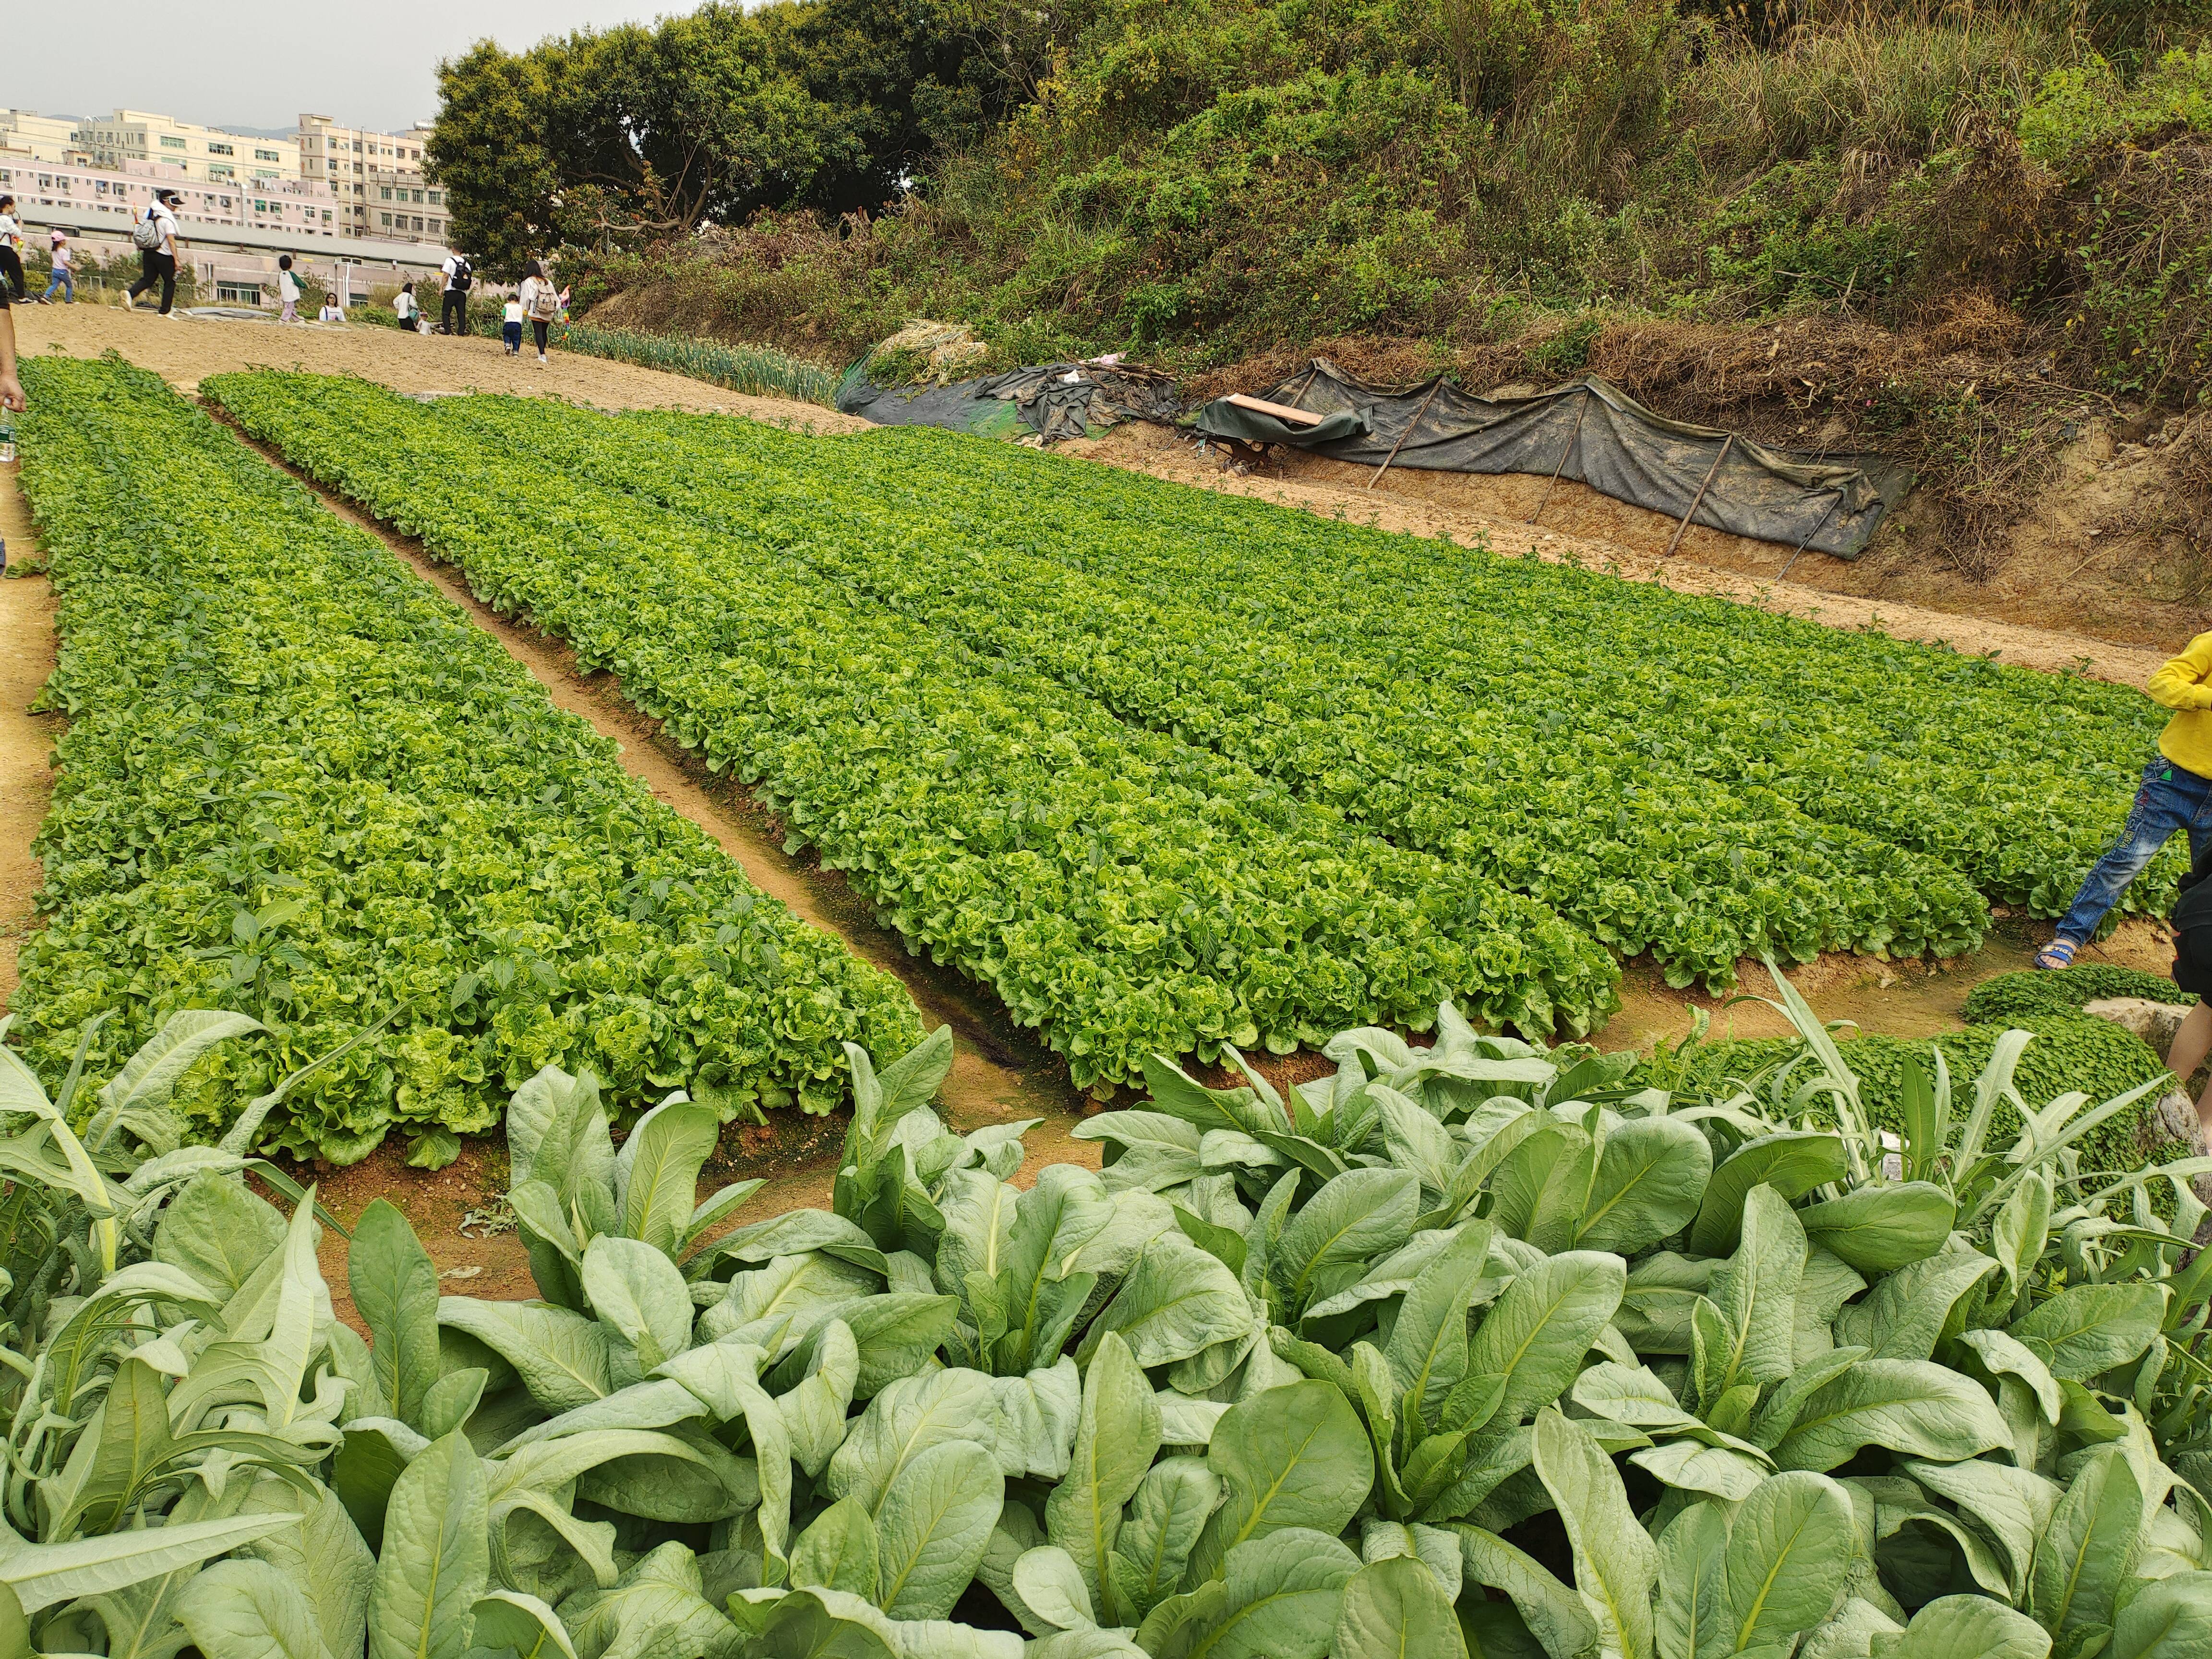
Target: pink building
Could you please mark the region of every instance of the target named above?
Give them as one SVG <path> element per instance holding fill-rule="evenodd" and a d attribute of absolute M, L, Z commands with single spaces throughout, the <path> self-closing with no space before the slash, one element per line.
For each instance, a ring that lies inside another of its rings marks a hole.
<path fill-rule="evenodd" d="M 194 222 L 336 238 L 336 196 L 327 181 L 277 178 L 218 182 L 188 179 L 181 167 L 162 163 L 125 161 L 118 168 L 36 161 L 17 154 L 0 154 L 0 193 L 17 197 L 20 217 L 37 219 L 42 208 L 115 216 L 119 235 L 127 236 L 131 214 L 150 202 L 157 185 L 180 193 L 179 228 L 189 243 Z"/>

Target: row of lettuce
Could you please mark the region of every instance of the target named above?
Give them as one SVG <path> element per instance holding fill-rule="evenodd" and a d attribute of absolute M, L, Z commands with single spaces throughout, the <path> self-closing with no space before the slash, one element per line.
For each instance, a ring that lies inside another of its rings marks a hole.
<path fill-rule="evenodd" d="M 1679 1094 L 1629 1085 L 1626 1058 L 1479 1035 L 1447 1004 L 1425 1050 L 1370 1028 L 1326 1040 L 1336 1071 L 1283 1094 L 1256 1075 L 1214 1089 L 1155 1059 L 1142 1106 L 1087 1121 L 1104 1168 L 1054 1164 L 1018 1189 L 1022 1122 L 956 1134 L 931 1103 L 954 1057 L 944 1030 L 884 1066 L 850 1048 L 854 1106 L 828 1207 L 748 1215 L 757 1182 L 697 1194 L 717 1114 L 674 1093 L 615 1142 L 597 1081 L 548 1066 L 508 1103 L 511 1194 L 538 1299 L 452 1297 L 404 1214 L 380 1199 L 354 1219 L 343 1260 L 356 1328 L 334 1317 L 314 1199 L 249 1152 L 292 1079 L 254 1101 L 217 1146 L 182 1147 L 170 1086 L 214 1053 L 269 1040 L 237 1014 L 179 1014 L 120 1070 L 70 1074 L 54 1099 L 0 1047 L 17 1224 L 0 1234 L 0 1403 L 11 1455 L 0 1468 L 0 1633 L 13 1652 L 247 1659 L 2197 1659 L 2212 1644 L 2212 1371 L 2203 1357 L 2212 1253 L 2190 1251 L 2203 1158 L 2106 1180 L 2084 1166 L 2085 1137 L 2142 1102 L 2022 1097 L 2016 1033 L 1971 1080 L 1921 1073 L 1892 1147 L 1818 1020 L 1784 988 L 1797 1061 L 1745 1087 Z M 251 1171 L 291 1195 L 289 1217 L 246 1183 Z"/>
<path fill-rule="evenodd" d="M 777 811 L 793 850 L 811 847 L 915 947 L 981 983 L 1066 1057 L 1079 1086 L 1130 1081 L 1152 1051 L 1212 1059 L 1224 1042 L 1284 1053 L 1357 1024 L 1422 1028 L 1447 996 L 1486 1027 L 1586 1030 L 1614 1006 L 1618 967 L 1598 942 L 1480 869 L 1386 841 L 1213 749 L 1121 720 L 1080 690 L 847 593 L 771 545 L 604 483 L 549 434 L 516 450 L 481 427 L 357 383 L 251 375 L 203 383 L 245 428 L 462 569 L 478 596 L 568 641 L 588 667 L 614 670 L 628 698 Z"/>
<path fill-rule="evenodd" d="M 343 1163 L 366 1155 L 396 1124 L 426 1162 L 451 1158 L 455 1134 L 491 1127 L 511 1090 L 548 1062 L 590 1067 L 631 1102 L 685 1084 L 728 1115 L 792 1103 L 821 1112 L 848 1097 L 842 1040 L 898 1048 L 920 1030 L 905 989 L 757 892 L 703 832 L 654 799 L 619 766 L 612 744 L 565 713 L 493 639 L 405 568 L 376 538 L 348 525 L 155 378 L 119 363 L 36 358 L 25 366 L 37 413 L 21 424 L 22 477 L 50 556 L 62 647 L 44 705 L 68 714 L 52 810 L 38 839 L 48 922 L 23 943 L 16 1036 L 42 1071 L 66 1069 L 81 1026 L 104 1010 L 117 1016 L 93 1037 L 95 1063 L 130 1050 L 170 1008 L 242 1006 L 270 1028 L 266 1041 L 209 1057 L 179 1108 L 195 1123 L 219 1126 L 290 1066 L 385 1020 L 376 1036 L 302 1086 L 279 1120 L 282 1146 Z"/>
<path fill-rule="evenodd" d="M 472 397 L 418 402 L 358 382 L 262 373 L 210 380 L 203 392 L 248 432 L 463 569 L 478 595 L 560 635 L 714 769 L 732 772 L 915 950 L 987 987 L 1098 1091 L 1132 1083 L 1153 1052 L 1216 1059 L 1225 1043 L 1282 1054 L 1362 1024 L 1419 1030 L 1447 998 L 1486 1028 L 1578 1034 L 1617 1006 L 1618 957 L 1649 951 L 1676 983 L 1727 984 L 1740 957 L 1850 950 L 1948 955 L 1979 942 L 1992 901 L 2055 909 L 2102 836 L 2147 725 L 2140 699 L 2112 687 L 1822 629 L 1540 562 L 1492 558 L 925 430 L 817 441 L 745 422 Z M 403 1121 L 429 1160 L 494 1119 L 500 1092 L 547 1062 L 591 1067 L 631 1104 L 679 1084 L 734 1111 L 843 1098 L 839 1041 L 882 1046 L 913 1026 L 904 994 L 760 897 L 697 831 L 660 808 L 466 620 L 198 410 L 125 366 L 37 362 L 24 480 L 52 547 L 66 646 L 51 700 L 75 720 L 43 851 L 51 925 L 25 951 L 21 1036 L 51 1067 L 94 1010 L 119 1009 L 101 1053 L 138 1041 L 167 1009 L 234 1000 L 311 1052 L 383 1018 L 389 1027 L 297 1103 L 295 1148 L 347 1160 Z M 211 1122 L 267 1081 L 221 1063 L 197 1085 Z"/>
<path fill-rule="evenodd" d="M 1741 957 L 1803 960 L 1828 949 L 1951 954 L 1979 942 L 1993 902 L 2054 914 L 2118 821 L 2156 712 L 2123 689 L 1832 629 L 1536 561 L 1437 556 L 1433 544 L 920 428 L 828 444 L 723 417 L 597 413 L 480 398 L 422 407 L 363 385 L 298 380 L 224 382 L 216 392 L 259 434 L 397 520 L 458 536 L 459 495 L 525 443 L 574 487 L 575 507 L 688 552 L 674 586 L 717 597 L 726 584 L 805 589 L 823 606 L 912 629 L 964 674 L 985 664 L 1038 701 L 1053 687 L 1124 726 L 1206 751 L 1343 823 L 1529 896 L 1624 956 L 1650 951 L 1676 984 L 1728 985 Z M 728 643 L 705 621 L 630 641 L 602 627 L 599 659 L 628 671 L 642 650 L 703 662 Z M 744 763 L 714 706 L 665 688 L 654 695 L 674 726 L 718 759 Z M 512 604 L 597 606 L 591 599 L 486 571 Z M 2160 865 L 2130 900 L 2154 908 L 2170 896 L 2175 871 Z M 400 477 L 399 455 L 437 455 L 439 465 Z"/>

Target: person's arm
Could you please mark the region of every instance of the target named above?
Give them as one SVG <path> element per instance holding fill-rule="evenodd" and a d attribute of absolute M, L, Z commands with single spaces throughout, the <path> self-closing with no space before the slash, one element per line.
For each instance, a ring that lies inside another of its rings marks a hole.
<path fill-rule="evenodd" d="M 18 377 L 15 343 L 11 310 L 0 297 L 0 408 L 20 413 L 26 410 L 27 401 Z"/>
<path fill-rule="evenodd" d="M 2154 701 L 2177 711 L 2212 709 L 2212 632 L 2197 635 L 2180 654 L 2166 661 L 2149 677 L 2145 689 Z"/>

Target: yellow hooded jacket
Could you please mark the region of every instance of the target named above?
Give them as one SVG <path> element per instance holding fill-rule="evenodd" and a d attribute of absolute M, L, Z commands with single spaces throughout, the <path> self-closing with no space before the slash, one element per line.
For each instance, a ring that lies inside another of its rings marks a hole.
<path fill-rule="evenodd" d="M 2201 776 L 2212 777 L 2212 631 L 2196 636 L 2180 654 L 2165 663 L 2149 677 L 2145 690 L 2155 702 L 2176 711 L 2159 738 L 2159 750 L 2168 761 Z"/>

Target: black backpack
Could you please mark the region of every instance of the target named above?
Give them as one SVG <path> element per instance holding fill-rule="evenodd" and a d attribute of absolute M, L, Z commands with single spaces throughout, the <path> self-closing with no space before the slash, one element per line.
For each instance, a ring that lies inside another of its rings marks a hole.
<path fill-rule="evenodd" d="M 457 258 L 454 269 L 450 279 L 450 288 L 456 292 L 466 292 L 471 286 L 473 278 L 472 267 L 465 258 Z"/>

